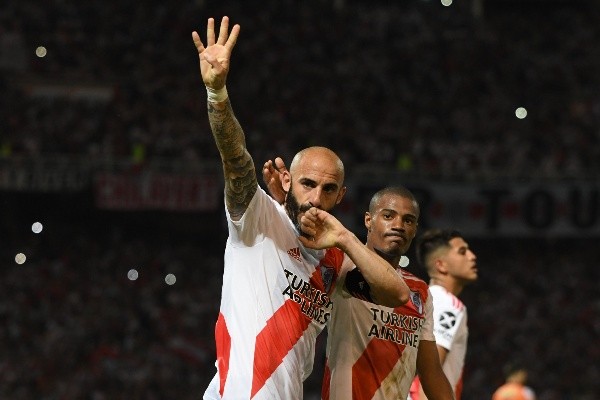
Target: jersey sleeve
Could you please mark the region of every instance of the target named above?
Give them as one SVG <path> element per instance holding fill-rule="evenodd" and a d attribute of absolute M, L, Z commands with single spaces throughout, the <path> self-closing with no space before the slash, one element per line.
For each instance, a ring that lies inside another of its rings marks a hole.
<path fill-rule="evenodd" d="M 449 351 L 451 350 L 460 326 L 466 321 L 466 309 L 460 301 L 451 295 L 439 293 L 435 293 L 433 298 L 434 306 L 434 332 L 436 343 Z"/>
<path fill-rule="evenodd" d="M 272 223 L 273 219 L 280 218 L 288 218 L 283 207 L 279 205 L 259 186 L 249 204 L 247 209 L 239 220 L 232 220 L 229 212 L 225 206 L 225 210 L 227 219 L 230 243 L 235 246 L 239 244 L 246 246 L 251 246 L 261 241 L 265 234 L 269 234 L 269 230 L 278 225 Z"/>

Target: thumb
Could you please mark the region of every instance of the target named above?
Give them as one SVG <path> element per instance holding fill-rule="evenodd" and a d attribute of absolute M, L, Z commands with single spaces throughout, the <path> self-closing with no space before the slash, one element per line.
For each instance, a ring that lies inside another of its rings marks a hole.
<path fill-rule="evenodd" d="M 315 242 L 312 238 L 308 238 L 302 235 L 298 237 L 299 241 L 301 242 L 304 247 L 314 249 L 315 247 Z"/>

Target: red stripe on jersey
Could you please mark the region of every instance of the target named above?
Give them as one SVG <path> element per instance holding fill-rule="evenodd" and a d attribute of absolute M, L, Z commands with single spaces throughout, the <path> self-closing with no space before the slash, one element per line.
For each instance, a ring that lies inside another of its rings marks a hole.
<path fill-rule="evenodd" d="M 461 376 L 458 381 L 456 385 L 455 392 L 455 400 L 460 400 L 461 398 L 463 386 L 463 373 L 461 373 Z"/>
<path fill-rule="evenodd" d="M 326 359 L 325 363 L 323 376 L 323 380 L 321 396 L 321 400 L 329 400 L 330 396 L 330 379 L 331 373 L 328 365 L 328 361 Z"/>
<path fill-rule="evenodd" d="M 382 382 L 389 374 L 398 361 L 405 347 L 405 346 L 389 341 L 375 338 L 370 341 L 362 355 L 353 366 L 352 371 L 353 400 L 372 399 Z"/>
<path fill-rule="evenodd" d="M 218 319 L 216 323 L 215 330 L 216 347 L 218 368 L 219 373 L 220 385 L 219 392 L 222 398 L 227 377 L 229 367 L 231 343 L 231 337 L 228 331 L 225 319 L 222 313 L 219 313 Z"/>
<path fill-rule="evenodd" d="M 254 370 L 251 394 L 252 399 L 261 388 L 262 388 L 267 380 L 281 363 L 283 359 L 298 341 L 309 325 L 310 319 L 301 312 L 299 308 L 299 304 L 288 298 L 284 303 L 273 315 L 268 321 L 266 325 L 256 338 L 254 357 Z"/>
<path fill-rule="evenodd" d="M 417 375 L 414 379 L 412 383 L 409 391 L 411 400 L 420 400 L 420 388 L 421 386 L 419 376 Z"/>

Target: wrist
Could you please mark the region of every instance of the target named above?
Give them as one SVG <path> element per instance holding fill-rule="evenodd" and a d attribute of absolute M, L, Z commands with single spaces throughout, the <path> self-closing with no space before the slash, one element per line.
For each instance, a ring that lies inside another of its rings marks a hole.
<path fill-rule="evenodd" d="M 344 252 L 348 253 L 353 243 L 359 242 L 358 238 L 351 232 L 349 230 L 345 229 L 337 236 L 337 242 L 336 247 L 337 247 L 343 250 Z"/>
<path fill-rule="evenodd" d="M 223 102 L 228 99 L 228 93 L 225 85 L 219 89 L 209 88 L 211 87 L 206 86 L 207 94 L 207 98 L 208 102 L 214 103 L 218 103 Z"/>

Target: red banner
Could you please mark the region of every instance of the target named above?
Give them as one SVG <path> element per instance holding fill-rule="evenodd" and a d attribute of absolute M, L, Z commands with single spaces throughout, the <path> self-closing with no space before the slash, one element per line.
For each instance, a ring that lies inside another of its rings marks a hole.
<path fill-rule="evenodd" d="M 95 178 L 95 199 L 97 207 L 104 209 L 121 210 L 147 210 L 151 209 L 158 210 L 181 211 L 214 211 L 219 207 L 221 182 L 213 176 L 207 175 L 185 175 L 147 172 L 138 174 L 110 173 L 98 173 Z"/>

